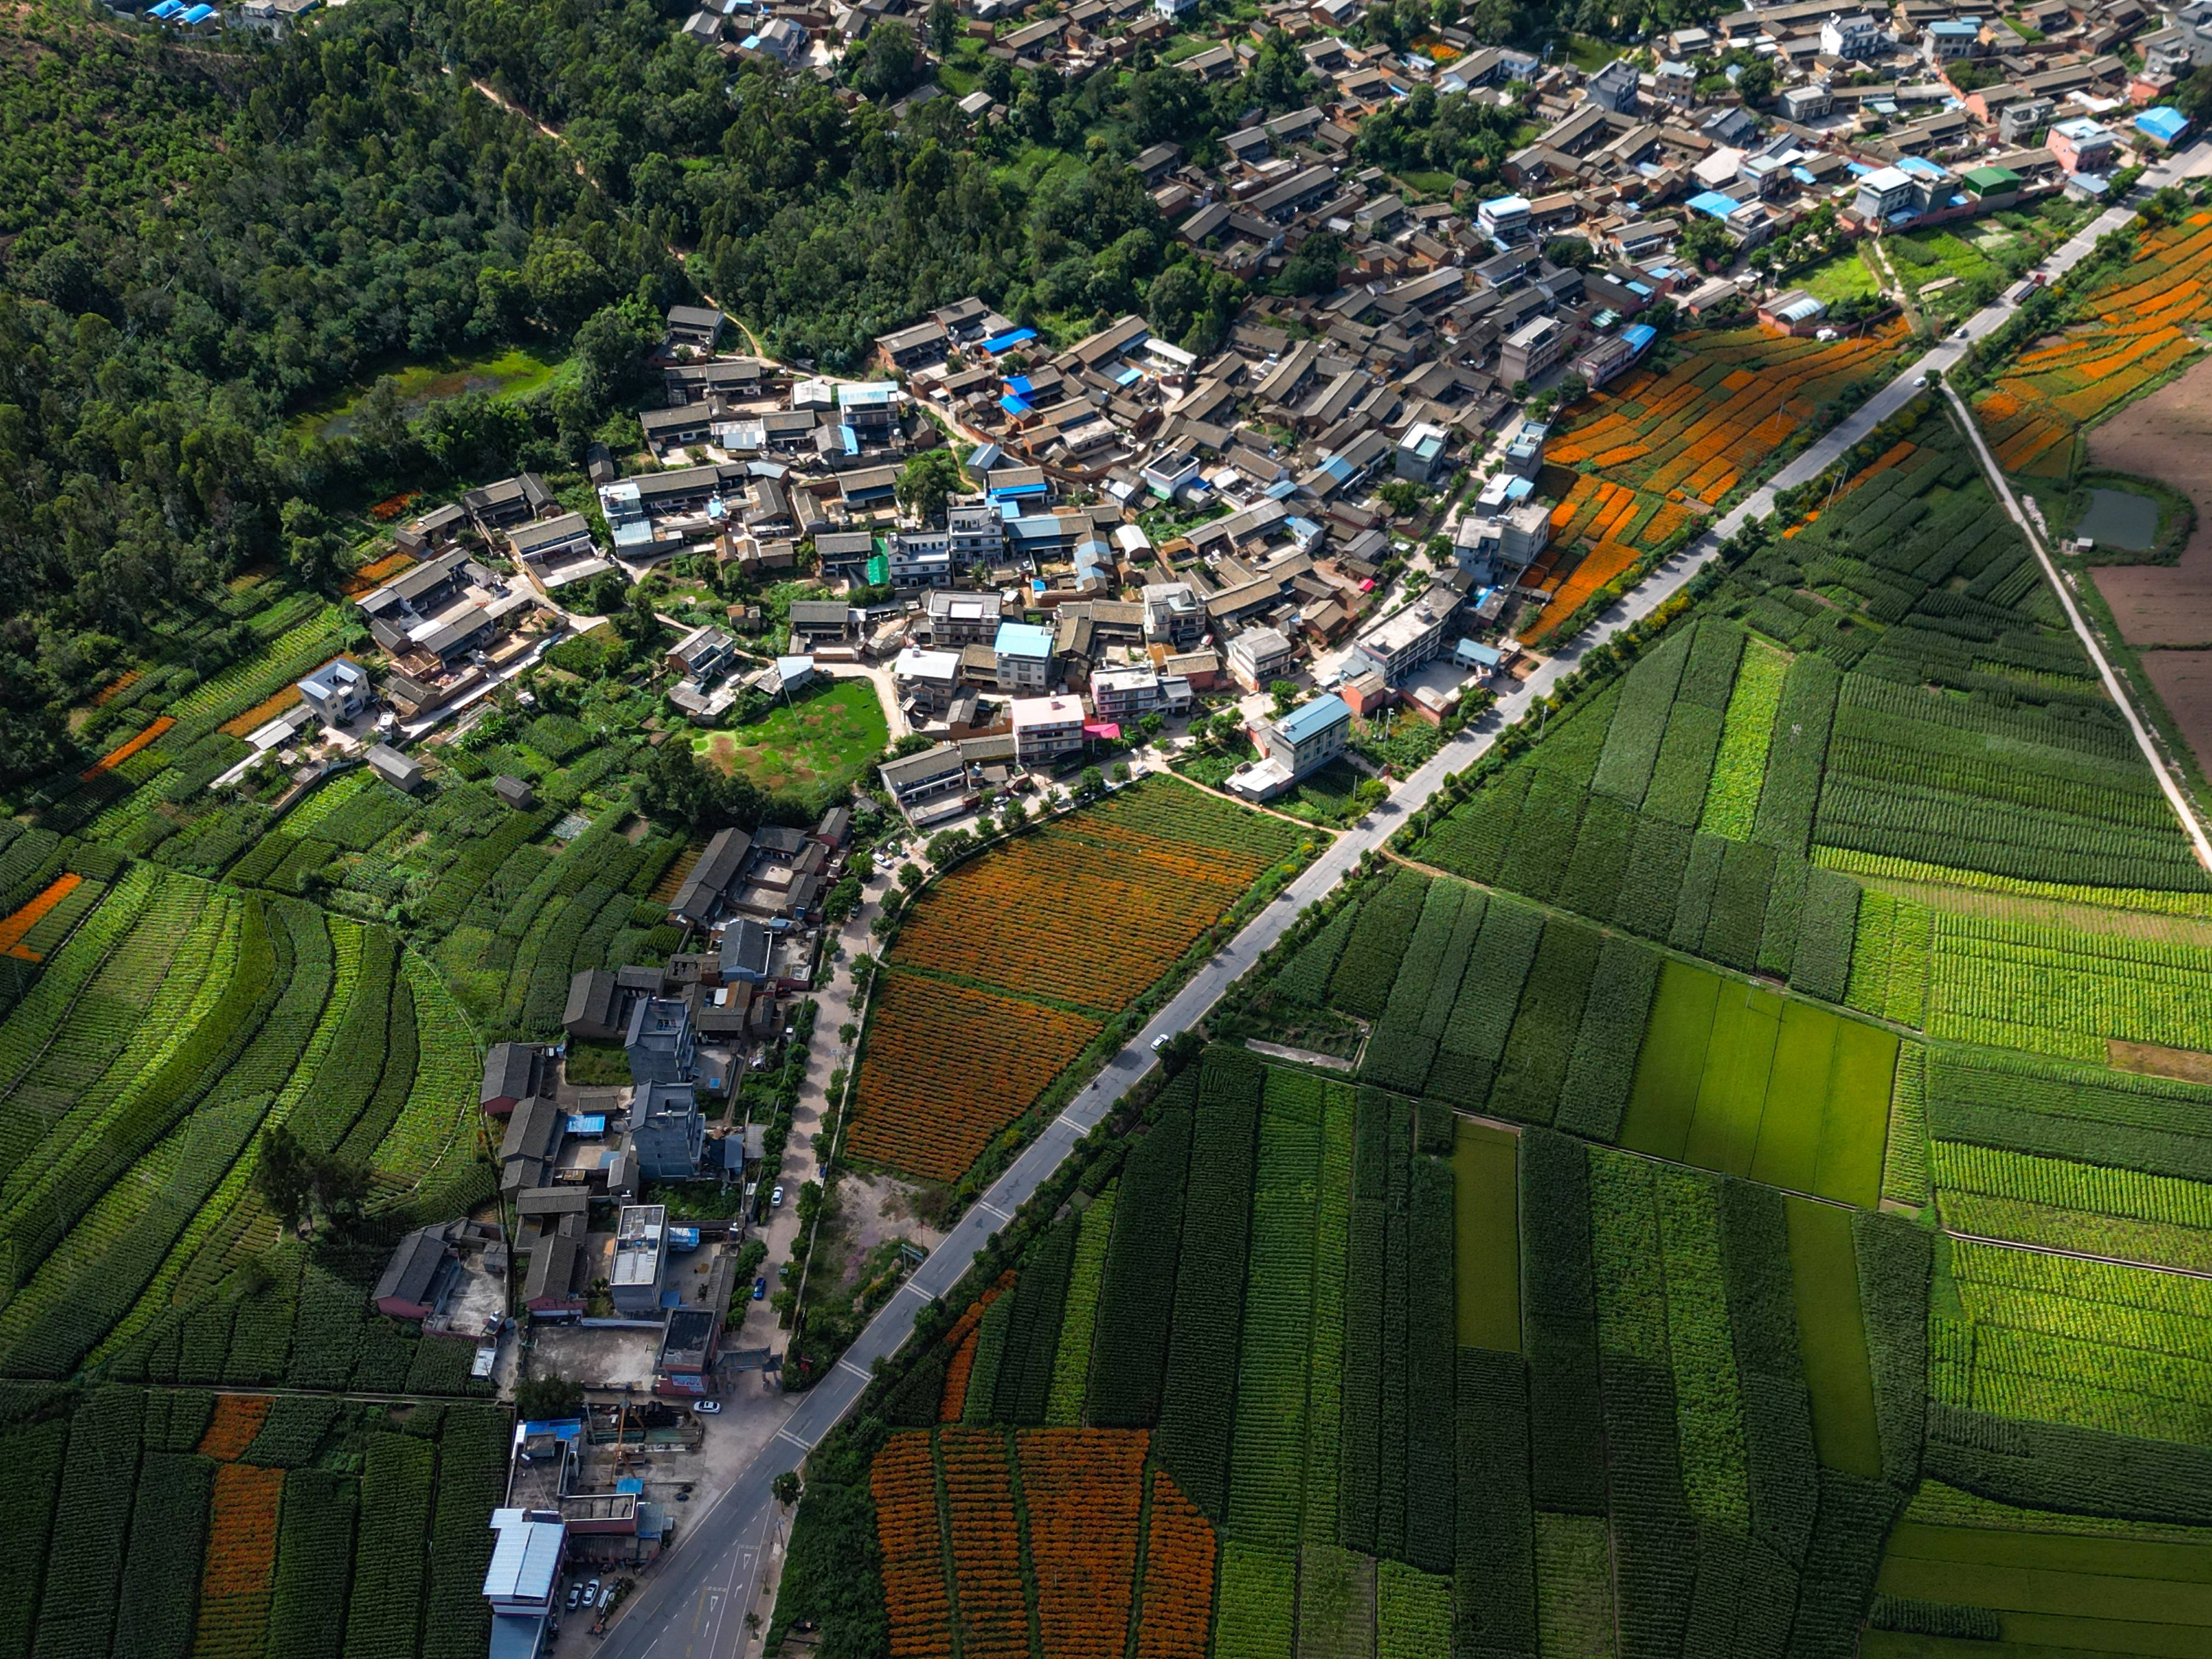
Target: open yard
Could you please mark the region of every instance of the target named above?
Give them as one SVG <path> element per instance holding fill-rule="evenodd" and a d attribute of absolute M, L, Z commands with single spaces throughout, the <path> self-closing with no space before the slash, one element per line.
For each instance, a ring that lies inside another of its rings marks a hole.
<path fill-rule="evenodd" d="M 694 747 L 723 771 L 744 775 L 766 790 L 780 793 L 826 788 L 842 790 L 863 775 L 881 754 L 888 741 L 888 726 L 872 684 L 858 678 L 836 682 L 823 690 L 789 703 L 779 701 L 765 716 L 735 730 L 703 733 L 694 739 Z"/>

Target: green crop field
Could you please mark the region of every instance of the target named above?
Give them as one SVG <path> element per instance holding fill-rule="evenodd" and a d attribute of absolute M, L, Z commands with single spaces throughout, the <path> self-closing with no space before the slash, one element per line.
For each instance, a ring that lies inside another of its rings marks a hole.
<path fill-rule="evenodd" d="M 1808 1003 L 1792 1000 L 1672 961 L 1662 972 L 1620 1139 L 1626 1147 L 1789 1188 L 1870 1206 L 1879 1196 L 1884 1132 L 1898 1044 L 1894 1036 Z"/>
<path fill-rule="evenodd" d="M 1456 1206 L 1457 1341 L 1461 1346 L 1519 1352 L 1522 1346 L 1517 1196 L 1516 1137 L 1507 1132 L 1462 1121 L 1457 1124 L 1453 1158 Z"/>

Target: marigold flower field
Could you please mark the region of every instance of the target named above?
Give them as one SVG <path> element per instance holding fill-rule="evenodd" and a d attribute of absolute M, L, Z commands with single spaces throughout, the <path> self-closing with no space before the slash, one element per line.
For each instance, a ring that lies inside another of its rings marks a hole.
<path fill-rule="evenodd" d="M 1244 810 L 1170 778 L 1150 779 L 1095 806 L 995 847 L 953 870 L 922 894 L 903 925 L 871 1006 L 847 1146 L 854 1157 L 934 1180 L 954 1181 L 1079 1054 L 1111 1017 L 1166 971 L 1267 870 L 1293 853 L 1304 832 L 1273 817 Z"/>
<path fill-rule="evenodd" d="M 2145 236 L 2132 263 L 2100 283 L 2089 295 L 2090 318 L 2022 352 L 1994 387 L 1976 398 L 1976 411 L 2000 467 L 2027 477 L 2065 478 L 2075 467 L 2075 438 L 2082 428 L 2119 406 L 2142 387 L 2186 362 L 2202 348 L 2197 331 L 2212 316 L 2212 213 L 2200 213 Z"/>
<path fill-rule="evenodd" d="M 1552 516 L 1551 544 L 1525 580 L 1552 595 L 1526 639 L 1540 642 L 1591 597 L 1721 501 L 1778 446 L 1841 392 L 1881 372 L 1899 340 L 1895 329 L 1856 340 L 1826 343 L 1775 337 L 1753 330 L 1698 337 L 1680 362 L 1662 371 L 1640 370 L 1577 404 L 1566 433 L 1547 445 L 1546 460 L 1555 466 L 1589 468 L 1575 478 Z"/>

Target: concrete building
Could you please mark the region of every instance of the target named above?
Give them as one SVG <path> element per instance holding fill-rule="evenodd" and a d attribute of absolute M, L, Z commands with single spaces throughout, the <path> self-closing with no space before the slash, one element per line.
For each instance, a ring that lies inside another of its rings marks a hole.
<path fill-rule="evenodd" d="M 343 726 L 357 717 L 369 706 L 373 694 L 368 672 L 348 657 L 335 658 L 297 684 L 301 697 L 324 726 Z"/>
<path fill-rule="evenodd" d="M 1011 707 L 1016 760 L 1024 766 L 1045 765 L 1080 749 L 1085 740 L 1083 706 L 1079 698 L 1069 696 L 1015 699 Z"/>
<path fill-rule="evenodd" d="M 1054 638 L 1052 629 L 1036 625 L 1009 622 L 1001 623 L 994 637 L 994 652 L 997 689 L 1009 692 L 1041 692 L 1048 687 Z"/>
<path fill-rule="evenodd" d="M 518 1508 L 501 1508 L 493 1512 L 489 1524 L 497 1537 L 482 1589 L 492 1613 L 489 1651 L 494 1659 L 533 1659 L 550 1644 L 550 1627 L 566 1559 L 566 1528 L 557 1514 Z"/>
<path fill-rule="evenodd" d="M 1828 17 L 1820 25 L 1820 49 L 1825 55 L 1838 58 L 1862 59 L 1874 55 L 1880 48 L 1882 37 L 1881 27 L 1874 18 L 1863 14 L 1851 14 Z"/>
<path fill-rule="evenodd" d="M 1195 649 L 1206 629 L 1206 614 L 1188 582 L 1146 584 L 1141 592 L 1146 639 L 1179 651 Z"/>
<path fill-rule="evenodd" d="M 629 1012 L 624 1039 L 633 1083 L 680 1083 L 692 1075 L 696 1036 L 691 1029 L 686 1007 L 680 999 L 647 994 L 638 997 Z"/>
<path fill-rule="evenodd" d="M 1567 326 L 1555 317 L 1538 316 L 1522 325 L 1499 343 L 1498 378 L 1508 384 L 1534 380 L 1565 356 L 1571 336 Z"/>
<path fill-rule="evenodd" d="M 1351 711 L 1341 698 L 1333 694 L 1313 699 L 1276 720 L 1265 723 L 1257 729 L 1260 744 L 1269 757 L 1288 770 L 1293 781 L 1327 764 L 1343 753 L 1350 733 Z"/>
<path fill-rule="evenodd" d="M 1291 670 L 1296 657 L 1291 641 L 1279 630 L 1272 628 L 1248 629 L 1230 638 L 1224 653 L 1230 675 L 1249 692 L 1265 692 L 1273 681 L 1285 677 Z"/>
<path fill-rule="evenodd" d="M 647 1180 L 684 1180 L 696 1176 L 703 1146 L 703 1119 L 691 1084 L 653 1082 L 639 1087 L 634 1097 L 628 1123 L 629 1149 L 635 1157 L 639 1174 Z"/>
<path fill-rule="evenodd" d="M 967 765 L 959 744 L 947 741 L 930 749 L 882 763 L 878 770 L 885 787 L 900 809 L 916 827 L 959 811 L 969 793 Z"/>
<path fill-rule="evenodd" d="M 1354 657 L 1393 684 L 1441 653 L 1446 628 L 1458 605 L 1459 596 L 1447 583 L 1434 583 L 1420 599 L 1375 624 L 1355 640 Z"/>
<path fill-rule="evenodd" d="M 659 1205 L 624 1206 L 618 1213 L 613 1255 L 609 1273 L 609 1287 L 617 1314 L 629 1318 L 650 1317 L 659 1314 L 666 1252 L 666 1207 Z"/>
<path fill-rule="evenodd" d="M 2118 143 L 2112 131 L 2094 120 L 2086 118 L 2057 123 L 2051 131 L 2045 144 L 2066 173 L 2100 175 L 2111 172 L 2118 162 Z"/>
<path fill-rule="evenodd" d="M 1164 675 L 1148 667 L 1097 670 L 1091 677 L 1090 690 L 1095 718 L 1101 722 L 1132 722 L 1150 713 L 1178 714 L 1188 708 L 1192 696 L 1188 681 L 1180 677 Z"/>
<path fill-rule="evenodd" d="M 1399 479 L 1423 484 L 1432 483 L 1443 466 L 1449 437 L 1443 428 L 1431 422 L 1416 422 L 1409 426 L 1397 445 L 1394 458 L 1394 472 Z"/>

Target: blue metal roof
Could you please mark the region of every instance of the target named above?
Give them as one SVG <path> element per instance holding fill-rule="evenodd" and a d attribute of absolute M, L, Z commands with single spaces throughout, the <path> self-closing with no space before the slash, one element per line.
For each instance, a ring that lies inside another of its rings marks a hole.
<path fill-rule="evenodd" d="M 994 641 L 994 651 L 997 654 L 1030 658 L 1049 658 L 1053 650 L 1054 635 L 1050 629 L 1041 626 L 1008 622 L 1001 623 Z"/>
<path fill-rule="evenodd" d="M 1002 395 L 999 400 L 1000 407 L 1010 415 L 1018 417 L 1032 412 L 1033 407 L 1026 399 L 1014 392 L 1009 392 Z"/>
<path fill-rule="evenodd" d="M 1034 384 L 1030 377 L 1024 374 L 1007 378 L 1004 383 L 1006 391 L 1025 398 L 1032 390 Z"/>
<path fill-rule="evenodd" d="M 1707 191 L 1689 198 L 1688 205 L 1692 210 L 1723 222 L 1741 205 L 1733 198 L 1719 191 Z"/>
<path fill-rule="evenodd" d="M 1621 337 L 1636 351 L 1640 352 L 1648 347 L 1656 337 L 1656 331 L 1652 326 L 1636 323 L 1625 330 Z"/>
<path fill-rule="evenodd" d="M 995 355 L 1039 337 L 1033 328 L 1021 327 L 987 339 L 981 348 L 986 351 Z"/>
<path fill-rule="evenodd" d="M 1340 697 L 1333 693 L 1312 700 L 1293 710 L 1278 723 L 1278 729 L 1285 740 L 1295 745 L 1325 731 L 1340 721 L 1348 721 L 1351 712 Z"/>
<path fill-rule="evenodd" d="M 2163 141 L 2170 142 L 2182 134 L 2190 123 L 2177 109 L 2161 106 L 2143 111 L 2136 117 L 2134 125 L 2140 130 Z"/>

